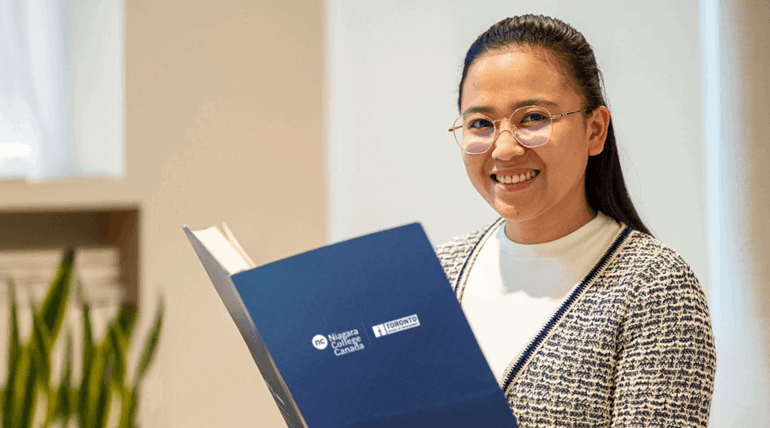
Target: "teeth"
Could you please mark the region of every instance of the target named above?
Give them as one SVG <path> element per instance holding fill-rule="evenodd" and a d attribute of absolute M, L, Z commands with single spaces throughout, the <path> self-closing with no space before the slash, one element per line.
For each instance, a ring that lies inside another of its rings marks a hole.
<path fill-rule="evenodd" d="M 506 184 L 514 184 L 529 180 L 536 177 L 540 173 L 535 170 L 530 170 L 525 173 L 517 175 L 509 175 L 501 176 L 495 175 L 496 181 Z"/>

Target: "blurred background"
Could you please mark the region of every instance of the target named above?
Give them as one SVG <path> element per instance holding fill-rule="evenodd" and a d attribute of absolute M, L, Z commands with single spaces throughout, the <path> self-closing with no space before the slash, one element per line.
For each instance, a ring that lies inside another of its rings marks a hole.
<path fill-rule="evenodd" d="M 147 427 L 230 426 L 280 427 L 285 425 L 239 334 L 182 232 L 182 223 L 196 230 L 225 221 L 255 262 L 264 263 L 364 233 L 416 221 L 421 221 L 434 245 L 489 223 L 496 216 L 467 181 L 458 148 L 447 130 L 457 115 L 457 90 L 465 51 L 480 33 L 502 18 L 525 13 L 549 14 L 575 26 L 593 46 L 602 71 L 629 191 L 644 220 L 658 238 L 678 251 L 690 263 L 707 292 L 717 344 L 718 371 L 711 415 L 711 427 L 770 426 L 770 200 L 765 172 L 769 159 L 770 5 L 764 1 L 717 0 L 653 1 L 502 1 L 248 0 L 238 1 L 0 0 L 0 263 L 29 263 L 36 251 L 72 246 L 107 254 L 93 257 L 114 270 L 95 281 L 121 290 L 100 294 L 137 307 L 144 331 L 151 324 L 159 294 L 166 298 L 165 320 L 157 354 L 144 383 L 140 405 L 140 424 Z M 6 289 L 0 293 L 0 349 L 5 350 L 8 310 Z"/>

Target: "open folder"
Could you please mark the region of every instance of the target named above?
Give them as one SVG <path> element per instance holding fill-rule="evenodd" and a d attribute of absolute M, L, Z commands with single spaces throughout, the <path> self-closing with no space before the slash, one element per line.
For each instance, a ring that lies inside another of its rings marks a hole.
<path fill-rule="evenodd" d="M 413 427 L 517 427 L 516 420 L 479 347 L 427 237 L 419 224 L 410 224 L 327 246 L 262 266 L 256 267 L 226 227 L 192 231 L 185 225 L 184 230 L 222 300 L 242 335 L 288 426 L 319 428 L 376 427 L 408 428 Z"/>

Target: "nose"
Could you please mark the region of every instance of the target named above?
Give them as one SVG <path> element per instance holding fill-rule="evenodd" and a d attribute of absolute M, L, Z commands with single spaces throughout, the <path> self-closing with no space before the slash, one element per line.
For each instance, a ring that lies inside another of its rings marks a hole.
<path fill-rule="evenodd" d="M 525 154 L 526 148 L 519 143 L 515 138 L 513 134 L 513 128 L 509 119 L 501 119 L 497 125 L 497 133 L 493 146 L 492 158 L 503 160 L 509 160 L 517 156 Z M 507 126 L 503 124 L 507 122 Z"/>

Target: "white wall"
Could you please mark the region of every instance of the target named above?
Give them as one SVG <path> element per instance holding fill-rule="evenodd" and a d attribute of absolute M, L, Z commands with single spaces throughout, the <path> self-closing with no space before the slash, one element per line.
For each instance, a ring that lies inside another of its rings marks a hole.
<path fill-rule="evenodd" d="M 766 51 L 770 40 L 770 8 L 766 2 L 738 0 L 701 0 L 704 53 L 705 136 L 707 149 L 706 177 L 709 242 L 709 294 L 713 325 L 717 341 L 718 366 L 712 412 L 712 426 L 723 427 L 770 426 L 770 299 L 770 198 L 767 191 L 767 166 L 770 162 L 769 134 L 770 99 L 770 54 Z"/>
<path fill-rule="evenodd" d="M 71 121 L 70 127 L 74 168 L 67 176 L 96 176 L 122 178 L 125 173 L 125 144 L 124 19 L 123 0 L 79 0 L 69 2 L 69 45 Z"/>

